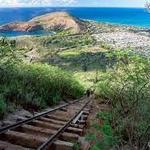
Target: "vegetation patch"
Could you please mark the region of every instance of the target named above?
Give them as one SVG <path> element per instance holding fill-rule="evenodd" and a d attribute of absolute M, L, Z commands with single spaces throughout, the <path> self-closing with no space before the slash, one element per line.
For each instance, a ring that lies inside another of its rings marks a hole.
<path fill-rule="evenodd" d="M 76 57 L 81 54 L 80 53 L 80 52 L 75 50 L 73 51 L 68 50 L 66 51 L 65 51 L 58 53 L 59 56 L 63 58 L 71 58 Z"/>
<path fill-rule="evenodd" d="M 150 117 L 149 119 L 150 114 L 148 110 L 150 105 L 150 100 L 149 102 L 150 94 L 150 61 L 134 54 L 131 51 L 129 52 L 116 51 L 108 55 L 110 59 L 115 59 L 116 63 L 113 67 L 107 70 L 101 77 L 101 80 L 97 84 L 95 94 L 99 97 L 104 98 L 106 103 L 110 103 L 112 108 L 111 115 L 112 113 L 112 124 L 116 134 L 120 137 L 121 141 L 120 140 L 121 145 L 128 145 L 131 149 L 135 149 L 136 146 L 140 149 L 146 149 L 148 142 L 148 138 L 150 134 L 150 130 L 149 123 Z"/>
<path fill-rule="evenodd" d="M 61 100 L 75 99 L 83 95 L 84 89 L 79 83 L 72 75 L 72 74 L 65 71 L 57 67 L 51 66 L 46 64 L 36 63 L 29 63 L 31 64 L 24 63 L 17 57 L 16 56 L 16 52 L 15 47 L 11 46 L 9 42 L 10 41 L 2 41 L 1 46 L 0 51 L 1 49 L 0 58 L 1 56 L 0 65 L 0 113 L 2 116 L 5 112 L 5 106 L 10 104 L 11 103 L 15 104 L 17 106 L 21 106 L 25 108 L 31 110 L 29 109 L 38 110 L 43 108 L 46 106 L 51 105 L 57 103 Z"/>
<path fill-rule="evenodd" d="M 95 123 L 93 123 L 93 127 L 95 130 L 95 132 L 90 132 L 92 133 L 87 134 L 86 138 L 91 144 L 92 142 L 91 150 L 99 150 L 110 149 L 116 146 L 117 144 L 117 135 L 116 137 L 111 126 L 111 114 L 108 112 L 98 112 L 95 119 Z"/>
<path fill-rule="evenodd" d="M 84 90 L 82 86 L 68 73 L 62 70 L 57 67 L 50 66 L 45 64 L 18 64 L 20 65 L 10 66 L 9 67 L 4 69 L 0 76 L 1 80 L 1 90 L 0 92 L 7 101 L 15 102 L 17 105 L 21 105 L 27 108 L 32 107 L 37 109 L 39 108 L 43 108 L 44 106 L 51 105 L 60 101 L 61 100 L 67 100 L 68 98 L 73 99 L 80 97 L 82 95 Z"/>

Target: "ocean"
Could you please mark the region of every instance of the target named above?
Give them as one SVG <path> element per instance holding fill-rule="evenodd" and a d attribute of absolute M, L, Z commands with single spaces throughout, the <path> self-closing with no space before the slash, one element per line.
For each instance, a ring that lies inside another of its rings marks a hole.
<path fill-rule="evenodd" d="M 129 25 L 133 26 L 150 28 L 150 14 L 146 9 L 142 8 L 74 8 L 64 8 L 66 7 L 60 8 L 44 7 L 42 8 L 0 8 L 0 25 L 12 22 L 19 21 L 27 21 L 33 18 L 34 17 L 45 14 L 46 13 L 58 11 L 65 11 L 76 17 L 83 19 L 86 19 L 95 21 L 109 23 L 114 24 L 125 25 Z M 0 35 L 6 35 L 6 36 L 26 34 L 24 33 L 0 33 Z M 44 33 L 35 33 L 38 34 L 46 34 Z"/>

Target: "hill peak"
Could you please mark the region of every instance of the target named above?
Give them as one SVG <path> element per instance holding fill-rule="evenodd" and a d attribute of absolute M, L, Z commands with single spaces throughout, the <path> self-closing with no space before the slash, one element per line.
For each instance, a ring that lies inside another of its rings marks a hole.
<path fill-rule="evenodd" d="M 50 30 L 54 31 L 63 30 L 69 30 L 73 33 L 78 33 L 82 32 L 86 29 L 86 25 L 85 25 L 84 21 L 81 20 L 70 15 L 69 13 L 65 12 L 51 12 L 53 13 L 49 13 L 33 18 L 27 22 L 19 22 L 11 23 L 1 26 L 0 27 L 0 31 L 17 31 L 30 32 L 40 30 Z"/>

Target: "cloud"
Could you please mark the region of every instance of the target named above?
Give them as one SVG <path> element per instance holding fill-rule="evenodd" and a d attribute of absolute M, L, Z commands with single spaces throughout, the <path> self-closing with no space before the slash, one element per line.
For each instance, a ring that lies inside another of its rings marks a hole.
<path fill-rule="evenodd" d="M 16 0 L 0 0 L 0 6 L 10 6 L 10 5 L 14 6 L 18 6 L 18 1 Z"/>
<path fill-rule="evenodd" d="M 75 0 L 59 0 L 59 2 L 62 1 L 63 3 L 70 4 L 77 3 L 77 1 Z"/>
<path fill-rule="evenodd" d="M 76 0 L 0 0 L 0 7 L 16 7 L 31 6 L 29 7 L 34 6 L 34 7 L 37 6 L 48 6 L 63 5 L 67 5 L 71 4 L 76 3 Z"/>
<path fill-rule="evenodd" d="M 150 2 L 150 0 L 0 0 L 0 7 L 29 7 L 34 6 L 32 7 L 49 6 L 86 6 L 90 7 L 94 6 L 99 7 L 99 6 L 104 7 L 136 7 L 144 7 L 144 5 L 146 1 Z"/>

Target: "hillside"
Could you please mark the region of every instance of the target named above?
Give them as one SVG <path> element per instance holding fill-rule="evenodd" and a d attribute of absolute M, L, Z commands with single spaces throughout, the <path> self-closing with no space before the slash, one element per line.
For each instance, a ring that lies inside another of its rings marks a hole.
<path fill-rule="evenodd" d="M 0 26 L 0 32 L 9 31 L 29 32 L 35 32 L 41 30 L 60 31 L 64 30 L 68 30 L 72 33 L 79 33 L 83 32 L 86 28 L 84 21 L 82 21 L 72 16 L 65 12 L 53 12 L 55 13 L 50 13 L 40 16 L 36 17 L 31 20 L 30 20 L 27 22 L 15 22 Z"/>
<path fill-rule="evenodd" d="M 99 149 L 100 150 L 104 149 L 111 150 L 116 148 L 121 149 L 130 149 L 134 150 L 141 149 L 145 149 L 148 142 L 149 130 L 149 118 L 150 76 L 150 62 L 146 59 L 149 55 L 150 49 L 149 40 L 149 30 L 130 27 L 113 25 L 98 23 L 90 21 L 85 22 L 89 32 L 78 34 L 72 34 L 67 30 L 70 28 L 60 28 L 63 30 L 47 36 L 25 36 L 7 39 L 3 38 L 0 41 L 0 88 L 0 118 L 5 117 L 5 115 L 18 107 L 18 106 L 30 111 L 38 111 L 51 105 L 57 104 L 63 100 L 71 100 L 79 97 L 83 95 L 87 89 L 94 93 L 92 97 L 93 102 L 93 113 L 90 120 L 89 128 L 85 136 L 86 140 L 91 143 L 91 150 Z M 32 19 L 27 23 L 34 23 L 46 28 L 49 24 L 47 22 L 56 22 L 58 14 L 63 14 L 61 13 L 52 13 L 56 15 L 52 20 L 49 14 Z M 141 54 L 147 57 L 140 57 Z M 57 21 L 62 23 L 61 19 Z M 80 19 L 79 22 L 84 24 Z"/>

